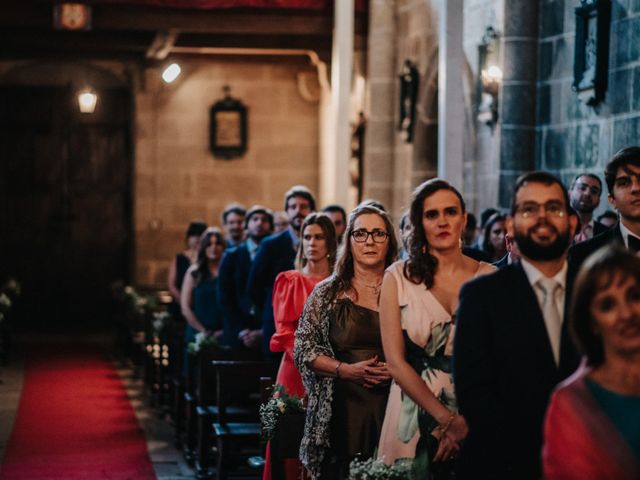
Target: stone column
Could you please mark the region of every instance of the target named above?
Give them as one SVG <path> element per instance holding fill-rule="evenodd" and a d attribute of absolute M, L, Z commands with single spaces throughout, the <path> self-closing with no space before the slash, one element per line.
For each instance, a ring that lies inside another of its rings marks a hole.
<path fill-rule="evenodd" d="M 465 58 L 462 46 L 463 18 L 463 0 L 442 0 L 439 5 L 440 11 L 439 31 L 438 124 L 438 176 L 447 180 L 458 189 L 463 190 L 463 150 L 465 130 L 464 100 L 463 83 Z"/>
<path fill-rule="evenodd" d="M 394 157 L 396 91 L 395 86 L 397 81 L 396 62 L 396 0 L 371 0 L 369 6 L 368 61 L 368 79 L 369 85 L 366 106 L 366 114 L 367 120 L 365 136 L 363 183 L 363 198 L 377 198 L 389 208 L 393 208 Z"/>
<path fill-rule="evenodd" d="M 504 208 L 510 205 L 513 186 L 517 177 L 524 172 L 535 169 L 536 123 L 537 42 L 539 2 L 528 0 L 509 0 L 504 3 L 504 26 L 501 49 L 503 57 L 503 81 L 499 97 L 499 121 L 501 125 L 500 154 L 499 205 Z"/>
<path fill-rule="evenodd" d="M 351 128 L 349 123 L 350 115 L 350 100 L 353 66 L 354 24 L 354 0 L 334 0 L 334 25 L 331 73 L 332 111 L 333 123 L 335 130 L 333 149 L 332 155 L 334 160 L 333 191 L 333 202 L 347 206 L 349 202 L 349 163 L 351 151 Z"/>

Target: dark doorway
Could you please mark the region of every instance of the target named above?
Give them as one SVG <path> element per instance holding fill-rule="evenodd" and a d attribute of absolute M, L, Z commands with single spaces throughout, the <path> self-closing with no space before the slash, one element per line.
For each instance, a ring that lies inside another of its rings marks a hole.
<path fill-rule="evenodd" d="M 131 101 L 127 88 L 114 88 L 98 91 L 99 98 L 94 114 L 80 114 L 72 87 L 2 86 L 0 94 L 0 275 L 14 275 L 23 285 L 22 310 L 22 326 L 51 329 L 68 326 L 102 326 L 108 317 L 110 283 L 117 279 L 128 280 L 131 248 L 131 188 L 132 154 L 130 135 Z"/>

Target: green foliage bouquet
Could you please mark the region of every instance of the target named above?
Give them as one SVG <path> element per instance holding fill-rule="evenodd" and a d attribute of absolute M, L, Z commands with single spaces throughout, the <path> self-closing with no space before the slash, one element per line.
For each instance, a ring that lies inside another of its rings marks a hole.
<path fill-rule="evenodd" d="M 280 418 L 286 413 L 302 413 L 305 411 L 302 400 L 297 396 L 292 396 L 287 393 L 285 387 L 280 384 L 276 384 L 273 389 L 273 393 L 270 399 L 265 403 L 260 406 L 260 415 L 262 427 L 262 434 L 265 439 L 270 439 L 275 436 Z"/>
<path fill-rule="evenodd" d="M 187 347 L 188 353 L 193 354 L 197 353 L 204 348 L 217 345 L 217 341 L 214 335 L 208 335 L 203 332 L 200 332 L 195 335 L 195 341 L 189 343 Z"/>

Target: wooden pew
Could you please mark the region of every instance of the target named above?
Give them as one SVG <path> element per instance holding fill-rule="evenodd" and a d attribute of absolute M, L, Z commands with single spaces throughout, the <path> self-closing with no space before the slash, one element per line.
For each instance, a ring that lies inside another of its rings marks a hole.
<path fill-rule="evenodd" d="M 261 378 L 267 377 L 274 378 L 277 371 L 277 365 L 271 362 L 241 361 L 213 361 L 212 365 L 216 368 L 216 398 L 217 416 L 212 425 L 217 448 L 216 469 L 216 480 L 227 479 L 230 472 L 234 466 L 244 465 L 246 459 L 260 451 L 261 427 L 259 417 L 260 392 Z M 251 415 L 242 421 L 233 415 L 233 407 L 242 406 L 249 409 Z"/>

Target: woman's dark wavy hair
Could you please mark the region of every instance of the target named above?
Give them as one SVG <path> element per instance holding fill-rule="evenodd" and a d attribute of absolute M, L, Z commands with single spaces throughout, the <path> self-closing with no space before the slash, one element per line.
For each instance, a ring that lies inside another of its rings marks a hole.
<path fill-rule="evenodd" d="M 493 258 L 495 254 L 495 250 L 490 240 L 490 233 L 492 228 L 495 223 L 500 222 L 505 222 L 507 218 L 504 214 L 498 212 L 493 214 L 487 221 L 484 228 L 483 233 L 484 234 L 482 246 L 482 250 L 484 251 Z"/>
<path fill-rule="evenodd" d="M 307 260 L 304 255 L 303 242 L 303 237 L 305 229 L 310 225 L 318 225 L 322 230 L 325 237 L 326 246 L 328 254 L 329 270 L 333 270 L 336 261 L 337 245 L 337 239 L 334 225 L 330 217 L 323 213 L 315 212 L 307 215 L 300 229 L 300 241 L 295 263 L 296 269 L 300 270 L 307 264 Z"/>
<path fill-rule="evenodd" d="M 403 270 L 405 277 L 414 284 L 424 283 L 427 288 L 432 288 L 438 265 L 437 259 L 431 253 L 422 221 L 424 200 L 440 190 L 447 190 L 453 192 L 459 200 L 462 214 L 466 212 L 465 202 L 459 191 L 445 180 L 436 178 L 425 181 L 414 190 L 409 211 L 409 215 L 413 228 L 409 238 L 409 254 Z"/>
<path fill-rule="evenodd" d="M 569 320 L 570 331 L 575 342 L 579 349 L 586 357 L 588 365 L 596 367 L 604 363 L 604 346 L 602 337 L 595 330 L 595 321 L 591 313 L 591 307 L 593 299 L 598 292 L 609 287 L 619 274 L 624 282 L 629 277 L 635 280 L 636 285 L 640 286 L 640 257 L 618 245 L 607 245 L 597 251 L 585 260 L 577 276 L 574 288 Z"/>
<path fill-rule="evenodd" d="M 389 216 L 387 213 L 371 205 L 360 205 L 353 210 L 349 215 L 343 241 L 340 246 L 334 272 L 334 277 L 330 291 L 330 295 L 335 298 L 339 293 L 348 291 L 351 287 L 351 282 L 354 275 L 354 259 L 351 247 L 351 236 L 353 232 L 356 219 L 362 215 L 367 214 L 375 214 L 383 219 L 388 237 L 387 245 L 388 245 L 387 253 L 385 257 L 385 268 L 392 264 L 397 257 L 398 243 L 394 232 L 394 228 Z"/>
<path fill-rule="evenodd" d="M 206 249 L 210 246 L 212 237 L 216 236 L 217 243 L 221 244 L 224 250 L 226 247 L 226 243 L 222 231 L 216 227 L 208 227 L 203 233 L 200 238 L 196 264 L 197 268 L 191 273 L 197 284 L 202 280 L 207 278 L 211 275 L 208 264 L 208 260 L 206 254 Z"/>

